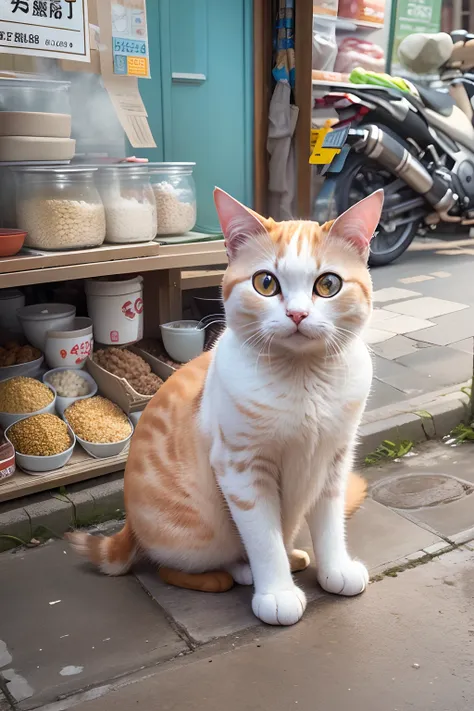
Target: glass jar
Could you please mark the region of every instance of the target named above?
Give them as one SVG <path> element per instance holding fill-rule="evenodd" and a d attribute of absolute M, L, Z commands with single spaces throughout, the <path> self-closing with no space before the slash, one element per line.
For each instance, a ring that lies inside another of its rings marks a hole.
<path fill-rule="evenodd" d="M 105 207 L 106 221 L 106 241 L 112 243 L 128 243 L 145 242 L 153 240 L 156 235 L 156 206 L 146 164 L 123 163 L 100 167 L 97 178 L 99 190 Z"/>
<path fill-rule="evenodd" d="M 95 169 L 90 167 L 60 166 L 52 168 L 26 167 L 14 169 L 17 182 L 16 214 L 18 227 L 28 232 L 24 246 L 45 250 L 60 250 L 77 249 L 100 246 L 105 239 L 105 216 L 104 207 L 94 181 Z"/>
<path fill-rule="evenodd" d="M 71 113 L 69 93 L 71 82 L 52 80 L 41 77 L 27 77 L 20 75 L 0 78 L 0 111 L 34 112 L 51 113 Z"/>
<path fill-rule="evenodd" d="M 157 214 L 157 235 L 176 235 L 183 234 L 193 229 L 196 223 L 196 189 L 193 174 L 194 163 L 149 163 L 148 168 L 151 182 L 156 202 Z"/>

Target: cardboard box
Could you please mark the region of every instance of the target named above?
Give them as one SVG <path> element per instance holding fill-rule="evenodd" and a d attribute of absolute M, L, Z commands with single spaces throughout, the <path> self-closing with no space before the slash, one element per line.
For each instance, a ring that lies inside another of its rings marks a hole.
<path fill-rule="evenodd" d="M 86 362 L 86 368 L 97 384 L 100 394 L 107 398 L 119 406 L 127 415 L 143 410 L 150 400 L 152 399 L 153 395 L 148 396 L 137 392 L 126 379 L 122 378 L 110 373 L 91 359 L 89 357 Z M 174 372 L 174 369 L 159 360 L 153 356 L 133 346 L 129 346 L 127 349 L 142 357 L 151 367 L 152 372 L 164 381 Z"/>

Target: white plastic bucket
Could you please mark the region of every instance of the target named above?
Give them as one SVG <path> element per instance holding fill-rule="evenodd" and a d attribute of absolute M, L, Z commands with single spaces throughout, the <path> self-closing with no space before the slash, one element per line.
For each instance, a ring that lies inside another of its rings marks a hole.
<path fill-rule="evenodd" d="M 100 344 L 109 345 L 124 345 L 133 343 L 143 338 L 143 278 L 139 276 L 131 279 L 119 281 L 110 281 L 99 279 L 86 281 L 85 289 L 89 316 L 93 322 L 94 340 Z"/>

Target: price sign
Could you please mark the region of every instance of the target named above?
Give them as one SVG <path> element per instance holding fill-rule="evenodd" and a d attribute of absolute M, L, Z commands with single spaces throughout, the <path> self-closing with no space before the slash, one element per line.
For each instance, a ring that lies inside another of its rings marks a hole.
<path fill-rule="evenodd" d="M 90 61 L 87 0 L 0 0 L 0 53 L 6 53 L 42 57 L 67 59 L 86 62 Z"/>

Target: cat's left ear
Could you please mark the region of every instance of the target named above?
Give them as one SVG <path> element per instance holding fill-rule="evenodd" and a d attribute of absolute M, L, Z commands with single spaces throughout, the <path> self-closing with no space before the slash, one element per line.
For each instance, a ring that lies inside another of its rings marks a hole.
<path fill-rule="evenodd" d="M 217 212 L 225 240 L 229 260 L 235 257 L 239 249 L 248 239 L 258 235 L 265 235 L 265 218 L 262 218 L 221 189 L 216 187 L 214 191 L 214 199 Z"/>
<path fill-rule="evenodd" d="M 334 237 L 338 237 L 353 244 L 356 248 L 364 257 L 368 255 L 370 242 L 380 220 L 384 198 L 384 191 L 380 189 L 370 195 L 354 205 L 347 210 L 334 221 L 329 232 L 329 238 Z"/>

